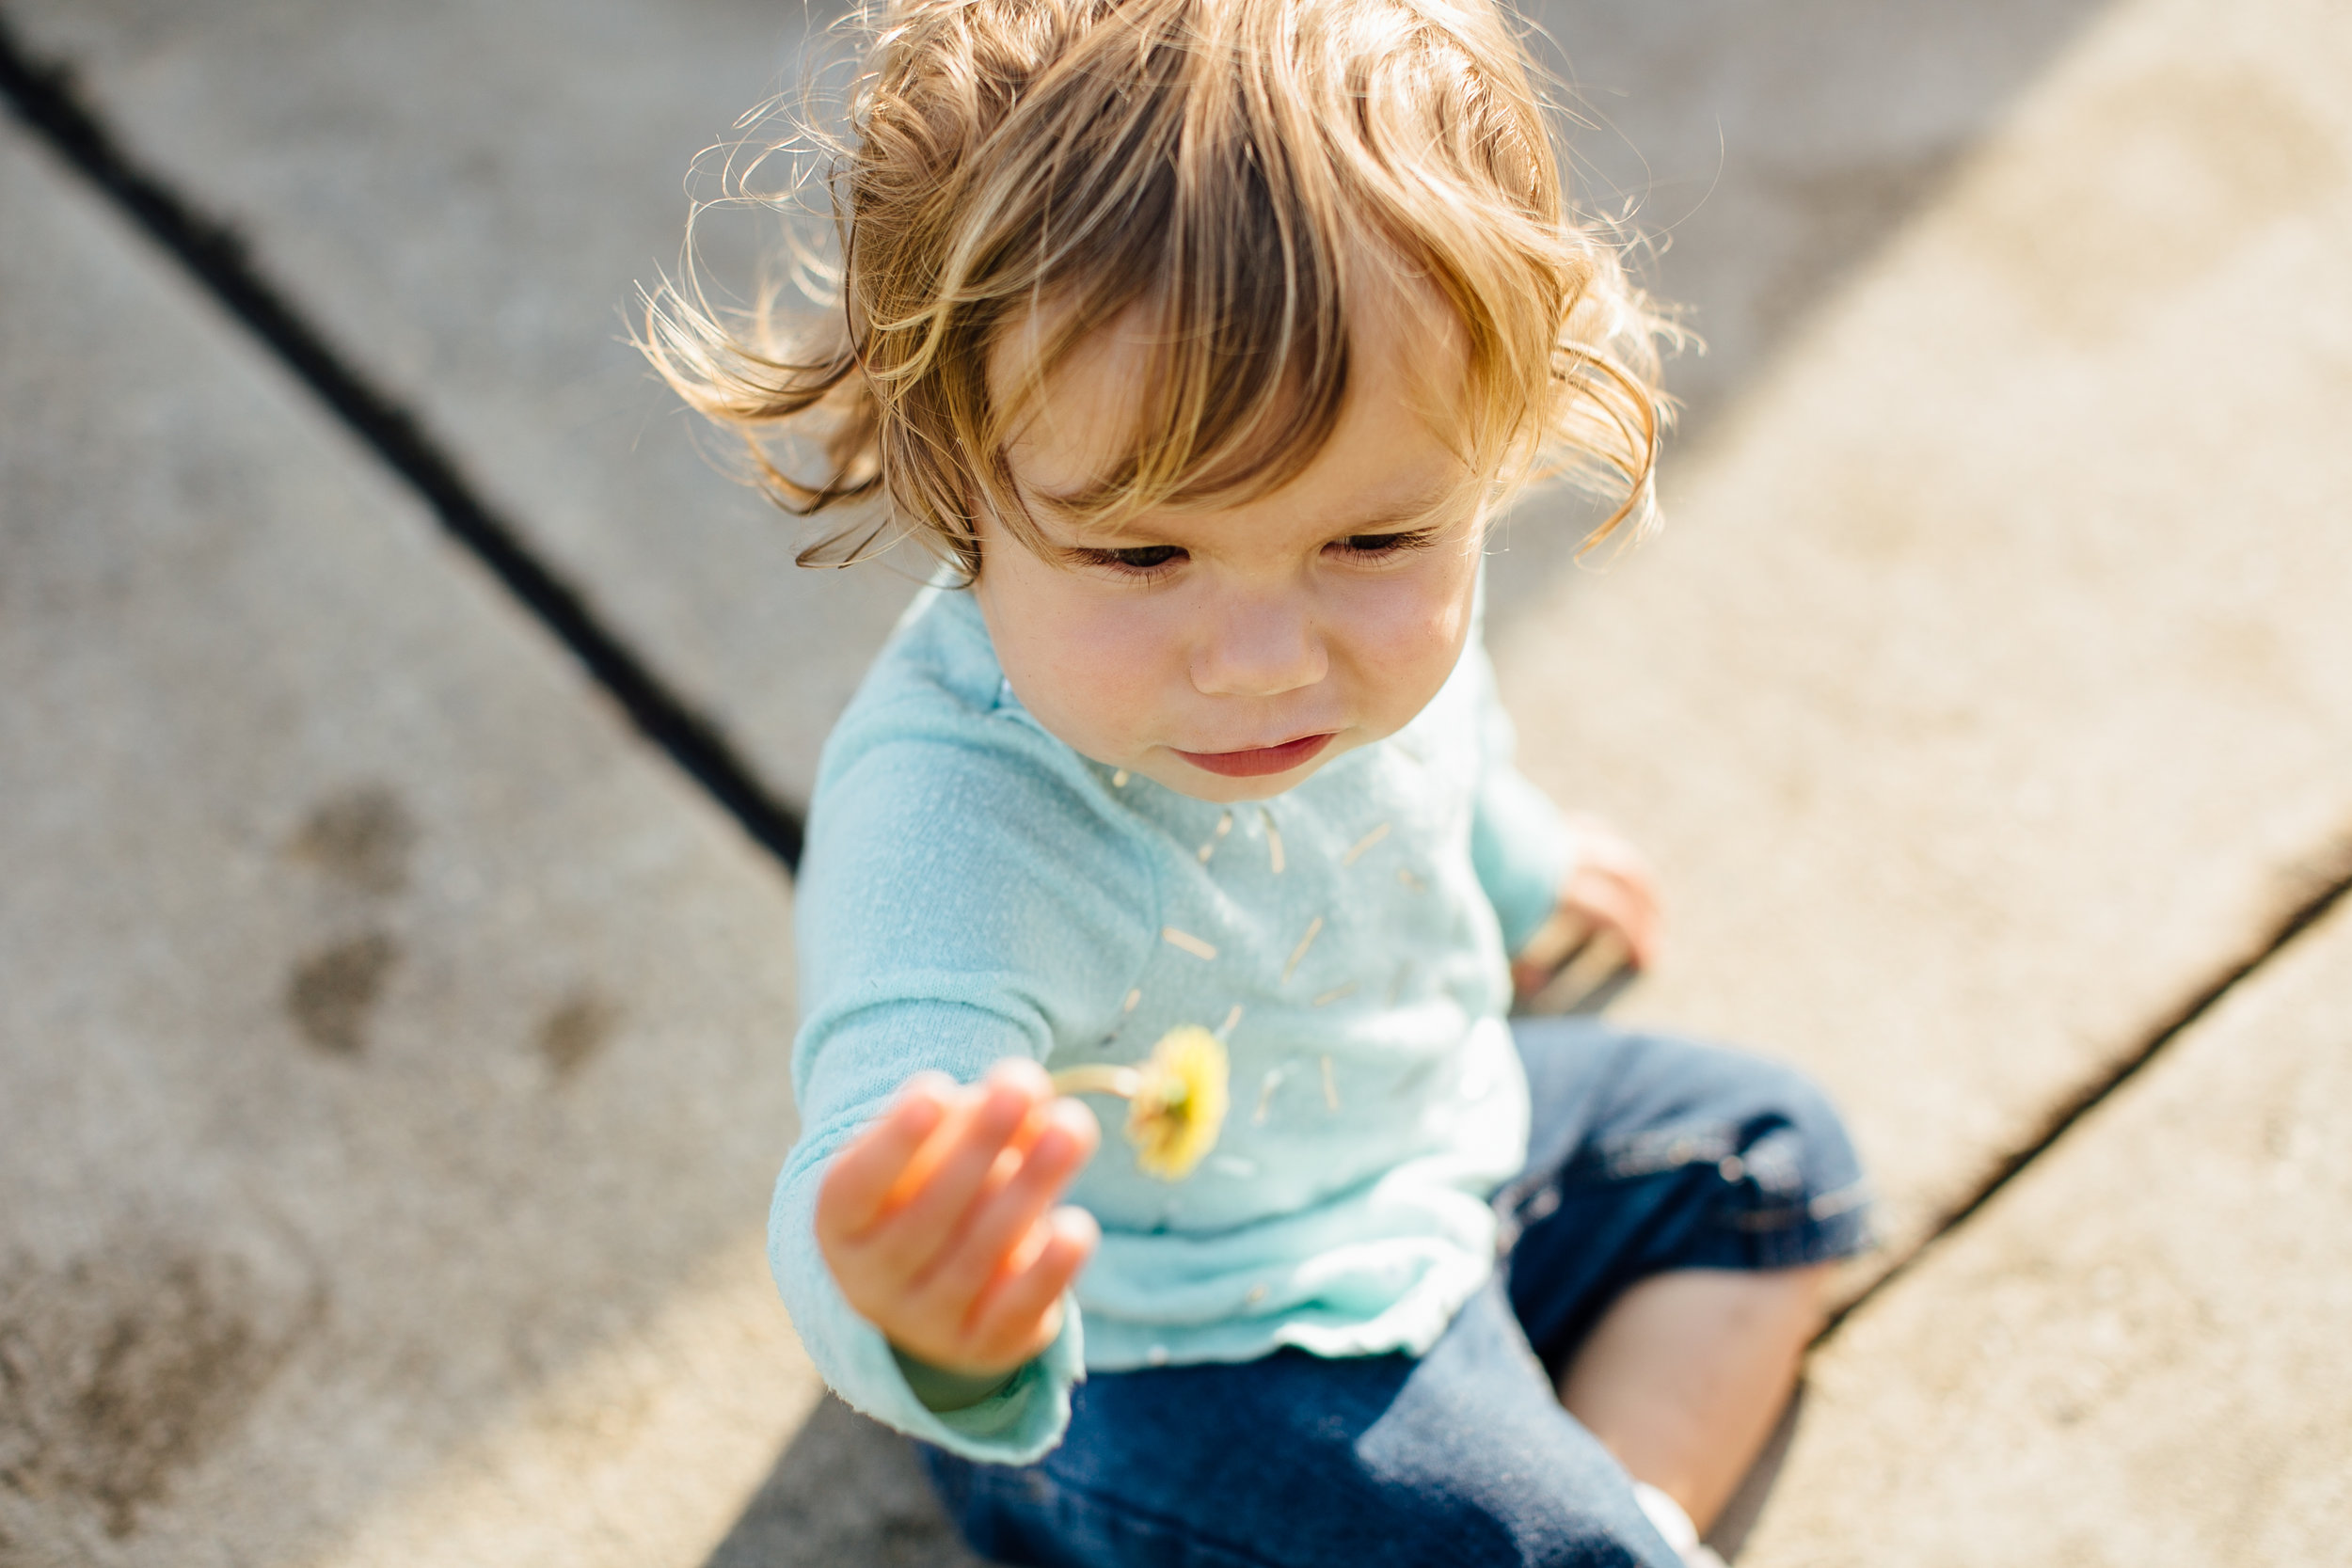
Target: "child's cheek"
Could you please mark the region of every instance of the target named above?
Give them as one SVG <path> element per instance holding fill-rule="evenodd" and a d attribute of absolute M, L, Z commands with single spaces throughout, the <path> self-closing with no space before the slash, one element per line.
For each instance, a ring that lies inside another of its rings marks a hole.
<path fill-rule="evenodd" d="M 1475 570 L 1435 559 L 1410 571 L 1362 584 L 1349 598 L 1345 632 L 1348 659 L 1366 689 L 1366 698 L 1391 728 L 1406 722 L 1437 693 L 1458 661 L 1470 624 Z"/>
<path fill-rule="evenodd" d="M 1156 615 L 1134 595 L 1084 593 L 1085 584 L 1070 584 L 1082 591 L 1043 594 L 1027 605 L 1008 673 L 1024 704 L 1054 734 L 1085 753 L 1105 762 L 1123 763 L 1136 746 L 1152 744 L 1157 709 L 1164 704 L 1168 659 Z"/>
<path fill-rule="evenodd" d="M 1158 738 L 1151 734 L 1166 704 L 1170 667 L 1163 639 L 1156 635 L 1155 617 L 1129 606 L 1089 607 L 1090 612 L 1071 629 L 1063 670 L 1073 703 L 1084 705 L 1104 744 L 1125 750 Z"/>

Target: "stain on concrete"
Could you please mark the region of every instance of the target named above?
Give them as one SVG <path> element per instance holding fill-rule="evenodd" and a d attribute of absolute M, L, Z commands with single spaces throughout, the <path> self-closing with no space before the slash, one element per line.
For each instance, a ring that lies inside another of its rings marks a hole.
<path fill-rule="evenodd" d="M 559 1081 L 569 1079 L 605 1049 L 621 1018 L 618 1005 L 591 988 L 580 987 L 567 993 L 544 1018 L 537 1032 L 537 1047 Z"/>
<path fill-rule="evenodd" d="M 419 837 L 418 826 L 397 793 L 385 784 L 368 783 L 347 788 L 319 801 L 289 846 L 291 853 L 337 880 L 368 894 L 389 895 L 402 891 L 408 883 L 410 859 Z"/>
<path fill-rule="evenodd" d="M 58 1268 L 40 1268 L 20 1257 L 0 1267 L 0 1487 L 42 1513 L 93 1511 L 107 1535 L 121 1539 L 138 1528 L 141 1512 L 164 1497 L 172 1480 L 234 1428 L 295 1341 L 318 1320 L 320 1303 L 273 1301 L 243 1259 L 180 1248 L 143 1233 Z"/>
<path fill-rule="evenodd" d="M 297 962 L 289 977 L 285 997 L 286 1011 L 304 1037 L 322 1051 L 338 1055 L 357 1055 L 364 1049 L 370 1022 L 402 950 L 392 937 L 381 931 L 372 931 L 316 951 Z"/>

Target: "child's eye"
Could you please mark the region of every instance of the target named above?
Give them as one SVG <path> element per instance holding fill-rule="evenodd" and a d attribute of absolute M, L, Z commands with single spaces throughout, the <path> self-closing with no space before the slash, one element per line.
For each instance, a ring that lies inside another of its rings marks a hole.
<path fill-rule="evenodd" d="M 1434 538 L 1436 531 L 1423 529 L 1391 533 L 1350 535 L 1335 542 L 1334 547 L 1358 560 L 1375 561 L 1392 558 L 1426 546 Z"/>
<path fill-rule="evenodd" d="M 1085 549 L 1069 552 L 1082 564 L 1092 565 L 1136 577 L 1148 577 L 1186 557 L 1184 549 L 1172 546 L 1154 546 L 1114 549 Z"/>

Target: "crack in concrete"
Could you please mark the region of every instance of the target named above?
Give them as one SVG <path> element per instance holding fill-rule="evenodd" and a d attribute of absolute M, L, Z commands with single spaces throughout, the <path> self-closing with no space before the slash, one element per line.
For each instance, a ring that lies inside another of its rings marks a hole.
<path fill-rule="evenodd" d="M 797 871 L 803 839 L 802 814 L 758 779 L 716 721 L 673 689 L 598 614 L 587 595 L 535 554 L 514 526 L 492 510 L 415 414 L 369 379 L 270 280 L 234 228 L 188 200 L 136 159 L 81 99 L 69 64 L 30 56 L 0 12 L 0 91 L 22 121 L 175 260 L 234 318 L 241 322 L 427 505 L 441 525 L 564 646 L 619 705 L 641 734 L 669 756 L 790 873 Z"/>
<path fill-rule="evenodd" d="M 1859 1309 L 1913 1269 L 1941 1240 L 1968 1222 L 2091 1113 L 2150 1066 L 2181 1037 L 2352 892 L 2352 837 L 2328 847 L 2324 869 L 2310 877 L 2309 892 L 2238 959 L 2225 967 L 2153 1030 L 2142 1045 L 2050 1112 L 2038 1132 L 2006 1155 L 1971 1196 L 1937 1220 L 1918 1244 L 1833 1313 L 1813 1344 L 1819 1350 Z"/>

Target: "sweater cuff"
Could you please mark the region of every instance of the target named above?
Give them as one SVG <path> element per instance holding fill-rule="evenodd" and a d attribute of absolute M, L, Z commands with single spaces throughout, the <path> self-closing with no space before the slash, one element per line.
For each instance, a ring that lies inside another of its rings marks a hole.
<path fill-rule="evenodd" d="M 894 1343 L 892 1353 L 901 1374 L 920 1402 L 932 1412 L 943 1414 L 966 1409 L 1006 1388 L 1020 1369 L 986 1376 L 949 1371 L 914 1357 Z"/>

